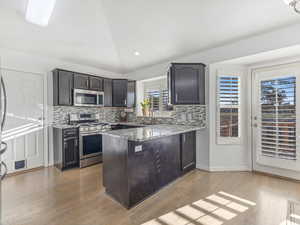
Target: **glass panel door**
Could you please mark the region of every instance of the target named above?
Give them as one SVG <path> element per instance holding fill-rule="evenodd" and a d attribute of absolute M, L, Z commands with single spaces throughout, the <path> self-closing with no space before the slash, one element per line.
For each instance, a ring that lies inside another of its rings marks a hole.
<path fill-rule="evenodd" d="M 300 66 L 295 65 L 289 65 L 262 70 L 254 72 L 253 93 L 254 104 L 253 111 L 253 142 L 255 157 L 253 160 L 257 163 L 261 165 L 292 170 L 300 171 L 299 154 L 299 131 L 300 113 L 299 109 L 300 105 L 297 96 L 299 90 Z"/>

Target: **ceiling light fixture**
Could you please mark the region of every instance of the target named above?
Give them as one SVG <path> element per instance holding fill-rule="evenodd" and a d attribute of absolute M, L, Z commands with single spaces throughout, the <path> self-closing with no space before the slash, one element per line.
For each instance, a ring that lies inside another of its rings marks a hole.
<path fill-rule="evenodd" d="M 28 3 L 26 13 L 26 20 L 31 23 L 41 26 L 47 26 L 55 5 L 56 1 L 57 0 L 28 0 Z"/>
<path fill-rule="evenodd" d="M 140 52 L 136 51 L 134 53 L 135 56 L 139 56 L 140 54 Z"/>
<path fill-rule="evenodd" d="M 295 9 L 294 10 L 294 11 L 300 14 L 300 8 L 299 10 L 300 6 L 300 0 L 283 0 L 285 3 Z"/>

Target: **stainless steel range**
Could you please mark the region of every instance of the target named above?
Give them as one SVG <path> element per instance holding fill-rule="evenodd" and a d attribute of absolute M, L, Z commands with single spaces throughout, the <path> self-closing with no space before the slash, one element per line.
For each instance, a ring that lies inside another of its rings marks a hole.
<path fill-rule="evenodd" d="M 99 118 L 97 114 L 90 114 L 84 113 L 86 114 L 70 114 L 70 118 L 69 120 L 70 124 L 75 124 L 80 126 L 79 131 L 79 141 L 80 163 L 80 168 L 86 167 L 94 164 L 102 162 L 102 137 L 101 132 L 111 130 L 111 126 L 107 123 L 103 123 L 99 122 Z"/>

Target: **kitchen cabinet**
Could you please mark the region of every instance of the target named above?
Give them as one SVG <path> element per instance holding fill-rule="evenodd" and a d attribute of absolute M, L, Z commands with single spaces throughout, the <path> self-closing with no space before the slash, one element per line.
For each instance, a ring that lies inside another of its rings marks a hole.
<path fill-rule="evenodd" d="M 78 128 L 70 128 L 66 129 L 54 127 L 53 130 L 53 139 L 54 161 L 54 165 L 61 170 L 69 169 L 70 168 L 79 167 L 79 138 L 78 134 L 79 134 Z"/>
<path fill-rule="evenodd" d="M 75 73 L 74 76 L 74 88 L 79 89 L 84 89 L 96 91 L 103 91 L 103 78 L 99 77 L 91 76 L 83 74 Z"/>
<path fill-rule="evenodd" d="M 175 136 L 170 136 L 165 138 L 161 138 L 150 142 L 155 152 L 156 164 L 156 172 L 157 184 L 156 188 L 157 190 L 165 186 L 176 179 L 181 175 L 180 164 L 180 136 L 178 135 L 173 135 Z"/>
<path fill-rule="evenodd" d="M 183 172 L 184 173 L 188 172 L 196 168 L 196 132 L 192 131 L 194 132 L 190 132 L 181 134 L 181 169 Z"/>
<path fill-rule="evenodd" d="M 88 76 L 84 74 L 75 73 L 74 76 L 74 88 L 77 89 L 87 89 L 88 91 L 89 87 L 89 76 Z"/>
<path fill-rule="evenodd" d="M 99 91 L 103 91 L 103 78 L 97 77 L 91 77 L 90 75 L 89 80 L 89 88 L 90 90 Z"/>
<path fill-rule="evenodd" d="M 136 81 L 133 81 L 129 80 L 127 86 L 127 106 L 128 108 L 132 108 L 135 107 L 136 103 Z"/>
<path fill-rule="evenodd" d="M 179 177 L 184 174 L 181 169 L 181 136 L 178 134 L 145 141 L 132 141 L 116 136 L 103 135 L 103 182 L 107 193 L 127 208 L 134 206 L 178 178 Z"/>
<path fill-rule="evenodd" d="M 171 102 L 173 105 L 196 104 L 205 104 L 205 65 L 201 63 L 172 63 L 169 73 L 169 86 L 171 94 Z"/>
<path fill-rule="evenodd" d="M 104 106 L 108 107 L 112 107 L 112 79 L 106 79 L 106 77 L 103 81 L 104 95 Z"/>
<path fill-rule="evenodd" d="M 58 69 L 53 70 L 53 105 L 72 106 L 73 104 L 73 89 L 81 89 L 95 91 L 104 92 L 104 106 L 109 107 L 126 107 L 131 108 L 135 107 L 136 103 L 136 82 L 132 80 L 120 79 L 114 79 L 104 78 L 86 74 Z"/>
<path fill-rule="evenodd" d="M 53 105 L 58 105 L 71 106 L 73 103 L 72 99 L 73 99 L 72 93 L 73 87 L 73 72 L 70 71 L 60 70 L 57 69 L 53 71 Z"/>
<path fill-rule="evenodd" d="M 127 89 L 128 81 L 125 79 L 113 79 L 112 84 L 112 94 L 113 106 L 116 107 L 126 107 L 127 105 Z"/>

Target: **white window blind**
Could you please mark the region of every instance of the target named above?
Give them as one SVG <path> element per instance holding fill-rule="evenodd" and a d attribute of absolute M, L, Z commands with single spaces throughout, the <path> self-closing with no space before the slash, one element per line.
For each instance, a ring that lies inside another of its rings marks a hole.
<path fill-rule="evenodd" d="M 259 147 L 262 155 L 272 157 L 290 160 L 297 160 L 296 149 L 296 77 L 286 77 L 284 78 L 280 78 L 261 81 L 260 86 L 260 107 L 259 120 L 260 122 L 259 127 L 261 135 Z"/>
<path fill-rule="evenodd" d="M 240 144 L 240 115 L 241 111 L 240 102 L 240 76 L 226 76 L 220 75 L 218 78 L 218 82 L 217 105 L 217 144 Z"/>

